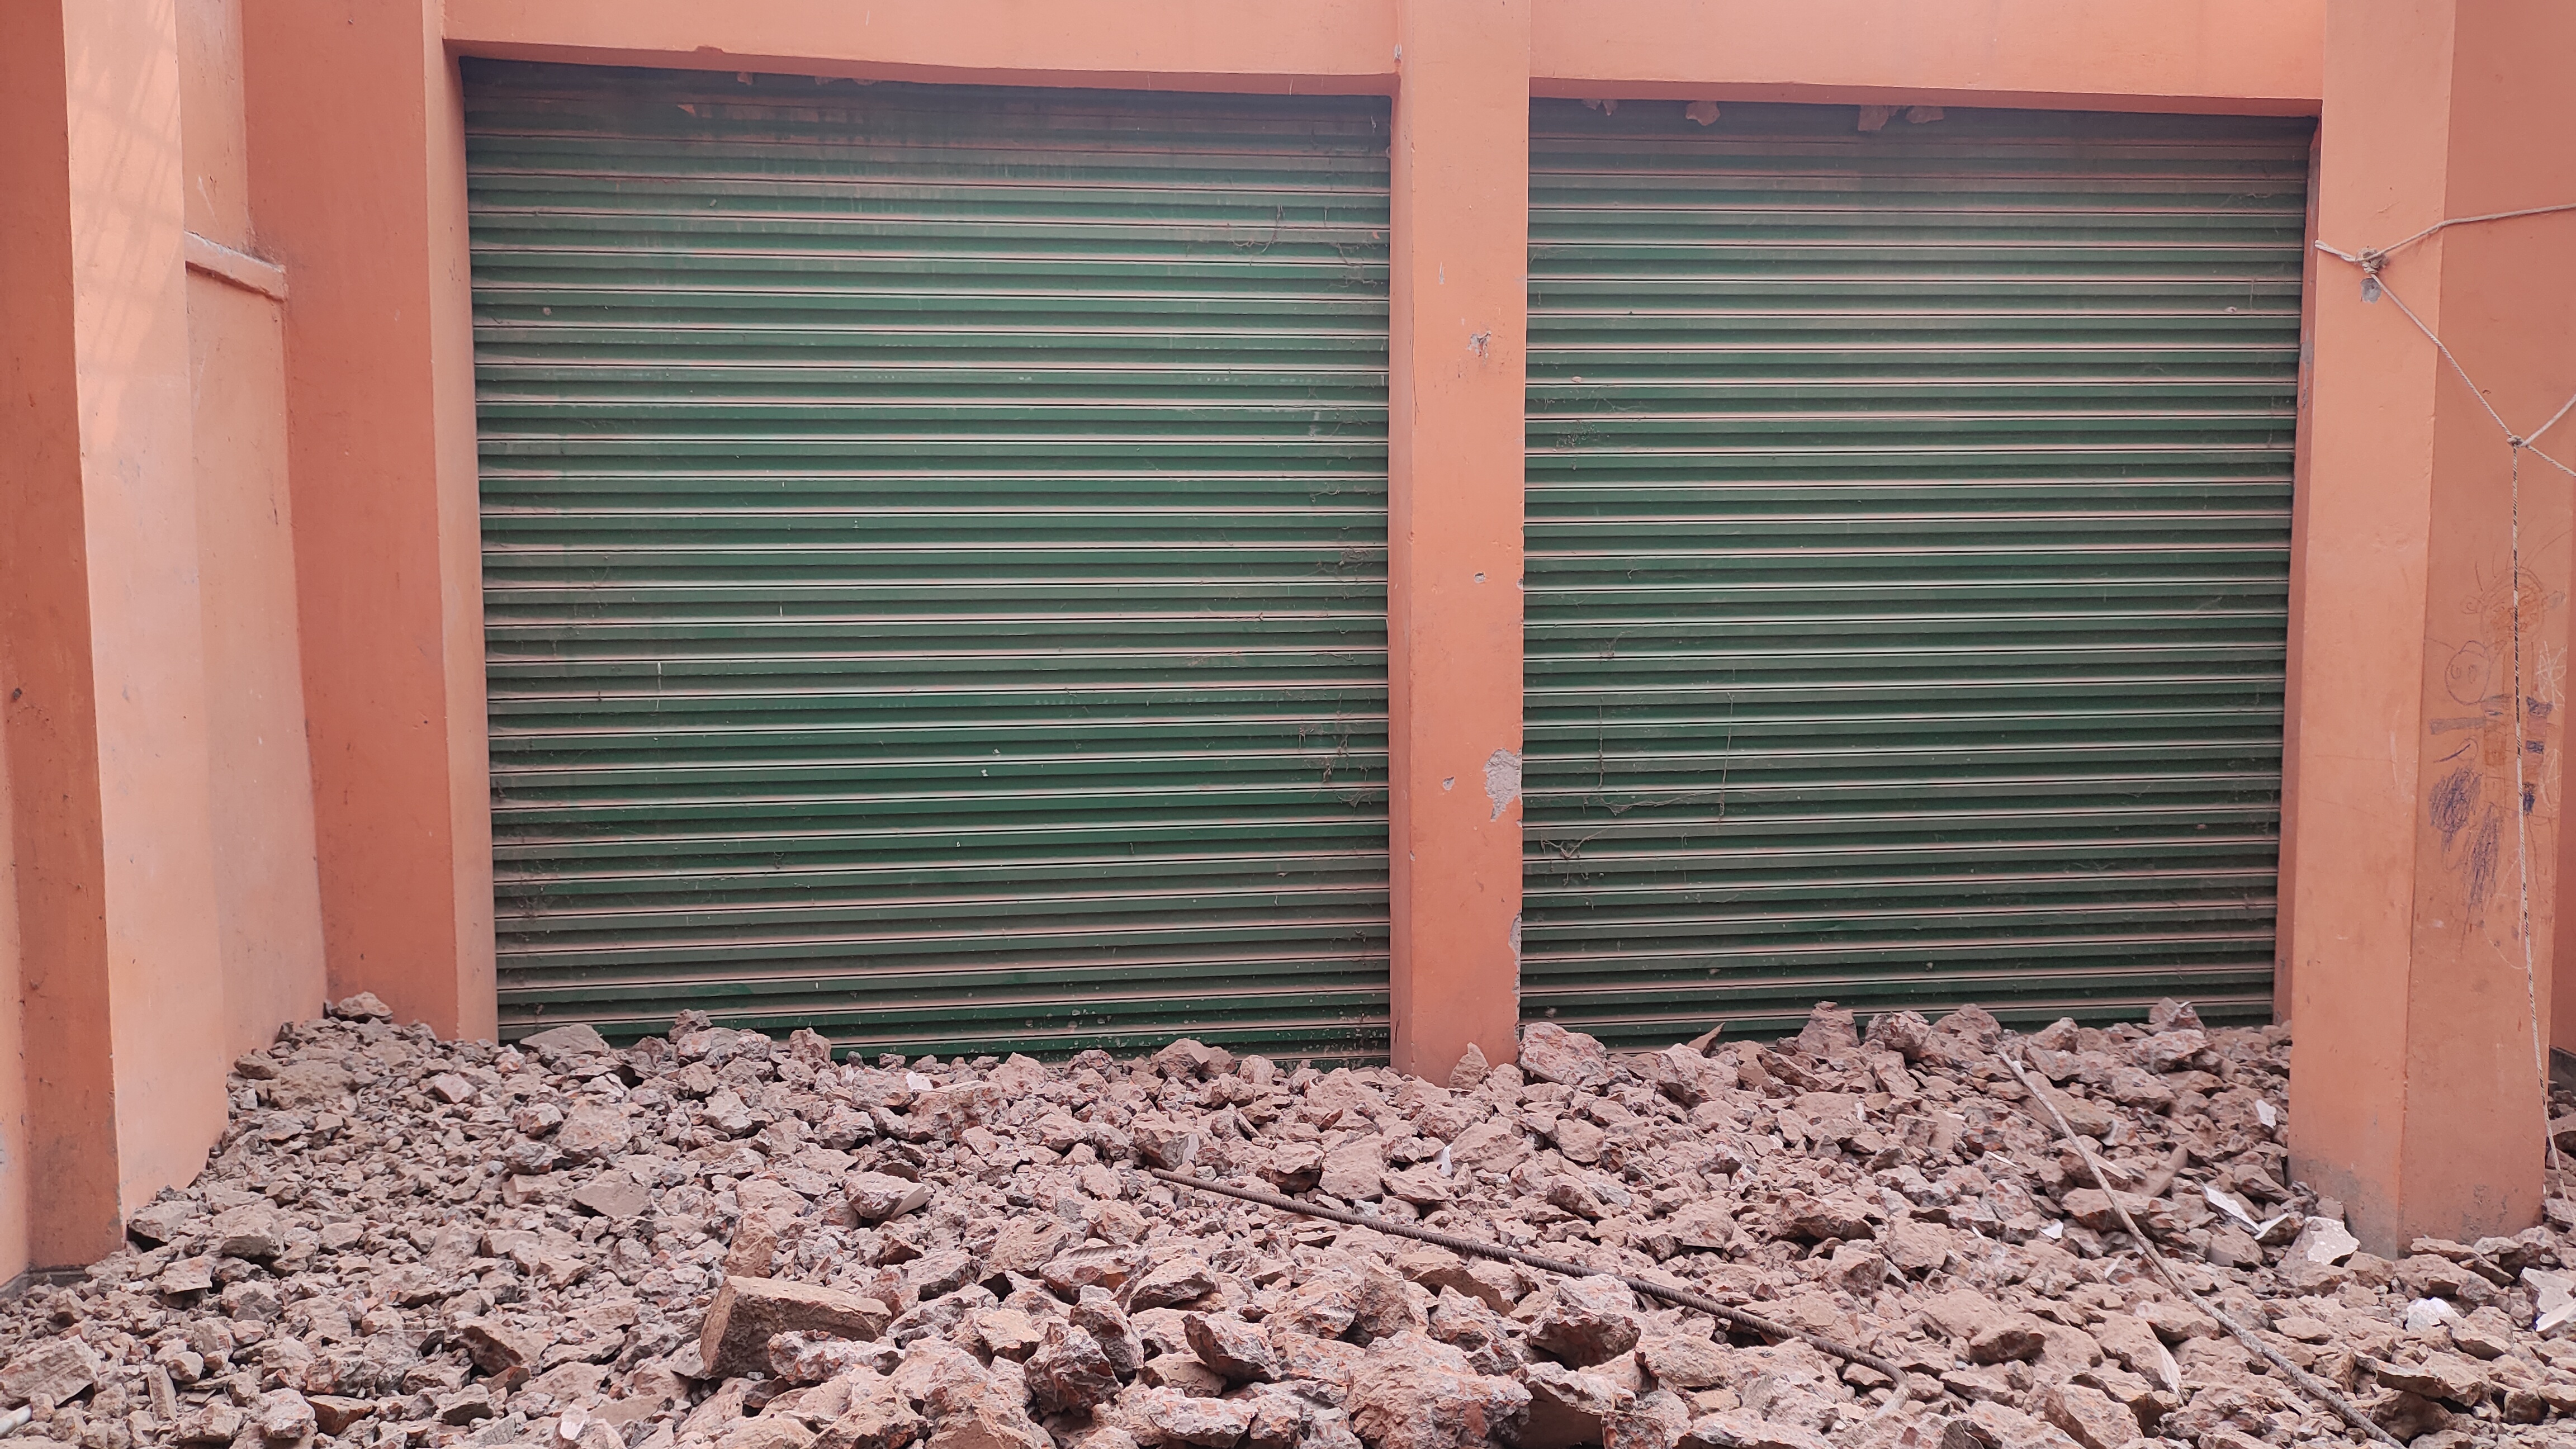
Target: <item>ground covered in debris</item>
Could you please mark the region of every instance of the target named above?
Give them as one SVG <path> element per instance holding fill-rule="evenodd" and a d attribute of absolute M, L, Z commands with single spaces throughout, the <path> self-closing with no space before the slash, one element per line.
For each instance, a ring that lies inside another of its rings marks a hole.
<path fill-rule="evenodd" d="M 555 1449 L 1180 1449 L 1516 1449 L 2187 1444 L 2213 1449 L 2358 1437 L 2159 1284 L 1999 1054 L 2027 1062 L 2109 1164 L 2127 1206 L 2202 1292 L 2416 1445 L 2576 1443 L 2576 1338 L 2564 1338 L 2575 1215 L 2507 1240 L 2419 1243 L 2395 1262 L 2358 1251 L 2331 1204 L 2283 1181 L 2284 1031 L 2206 1029 L 2171 1003 L 2147 1026 L 2006 1033 L 1984 1011 L 1855 1022 L 1824 1007 L 1795 1042 L 1693 1044 L 1628 1056 L 1546 1023 L 1529 1027 L 1519 1067 L 1467 1062 L 1443 1085 L 1376 1070 L 1317 1071 L 1178 1042 L 1148 1060 L 837 1062 L 818 1036 L 777 1041 L 692 1019 L 624 1051 L 571 1026 L 511 1048 L 439 1041 L 360 998 L 239 1062 L 230 1130 L 202 1178 L 136 1214 L 128 1251 L 0 1308 L 4 1444 L 543 1445 Z M 1163 1184 L 1146 1165 L 1214 1176 L 1686 1286 L 1895 1360 L 1934 1393 L 1883 1411 L 1889 1383 L 1801 1344 L 1767 1345 L 1598 1277 L 1570 1281 Z"/>

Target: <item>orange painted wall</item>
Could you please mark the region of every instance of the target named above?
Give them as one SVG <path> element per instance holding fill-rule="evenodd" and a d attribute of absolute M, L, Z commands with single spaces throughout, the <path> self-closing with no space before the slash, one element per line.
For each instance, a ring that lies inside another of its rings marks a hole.
<path fill-rule="evenodd" d="M 934 81 L 1268 92 L 1387 93 L 1395 73 L 1396 0 L 1283 0 L 1257 5 L 1210 5 L 1201 0 L 909 0 L 853 5 L 840 0 L 775 0 L 753 5 L 711 5 L 692 0 L 446 0 L 443 35 L 456 52 L 490 57 Z"/>
<path fill-rule="evenodd" d="M 215 860 L 227 1051 L 236 1054 L 272 1040 L 278 1022 L 314 1015 L 326 993 L 295 589 L 291 500 L 288 495 L 283 333 L 279 301 L 200 271 L 188 278 L 193 444 L 209 709 L 211 810 L 222 836 Z M 241 252 L 255 252 L 244 123 L 239 0 L 181 0 L 186 217 L 191 231 Z"/>
<path fill-rule="evenodd" d="M 2449 1237 L 2516 1230 L 2537 1220 L 2543 1142 L 2530 1004 L 2549 1010 L 2563 754 L 2571 509 L 2563 475 L 2526 478 L 2521 500 L 2525 609 L 2519 640 L 2510 613 L 2510 451 L 2496 422 L 2391 301 L 2365 302 L 2353 269 L 2324 262 L 2316 288 L 2317 374 L 2306 553 L 2293 996 L 2299 1073 L 2293 1080 L 2293 1171 L 2345 1199 L 2366 1242 L 2387 1248 L 2419 1232 Z M 2576 157 L 2526 144 L 2552 125 L 2576 43 L 2576 14 L 2545 0 L 2356 0 L 2335 10 L 2328 39 L 2319 235 L 2346 250 L 2387 245 L 2436 220 L 2576 197 Z M 2533 427 L 2576 386 L 2563 346 L 2576 306 L 2561 265 L 2576 245 L 2576 217 L 2451 231 L 2390 261 L 2387 282 L 2447 342 L 2507 420 Z M 2538 753 L 2516 751 L 2509 703 L 2517 692 L 2552 706 L 2526 730 Z M 2528 824 L 2532 936 L 2522 928 L 2520 843 Z M 2534 794 L 2527 814 L 2513 800 L 2517 756 Z"/>
<path fill-rule="evenodd" d="M 97 743 L 92 697 L 74 313 L 69 138 L 62 16 L 51 6 L 0 7 L 0 125 L 14 142 L 0 151 L 0 365 L 0 558 L 0 744 L 9 751 L 20 973 L 17 999 L 29 1125 L 0 1181 L 14 1206 L 30 1213 L 26 1255 L 0 1262 L 13 1273 L 30 1262 L 78 1262 L 112 1246 L 117 1152 L 109 1060 Z M 49 1222 L 34 1222 L 31 1185 L 41 1181 L 54 1208 Z"/>
<path fill-rule="evenodd" d="M 0 509 L 0 720 L 27 1058 L 23 1151 L 10 1081 L 0 1081 L 0 1263 L 74 1261 L 112 1237 L 115 1204 L 189 1175 L 220 1119 L 222 1058 L 328 993 L 368 989 L 446 1032 L 492 1031 L 490 874 L 458 54 L 993 83 L 1389 93 L 1396 96 L 1391 558 L 1399 1063 L 1440 1076 L 1466 1042 L 1509 1054 L 1519 804 L 1489 797 L 1485 766 L 1518 747 L 1520 433 L 1528 95 L 1909 101 L 2255 113 L 2325 111 L 2319 227 L 2330 241 L 2379 242 L 2444 214 L 2576 195 L 2576 157 L 2543 146 L 2576 19 L 2548 0 L 2346 0 L 2239 4 L 2215 0 L 1295 0 L 1238 9 L 1189 0 L 778 0 L 742 6 L 675 0 L 58 0 L 0 10 L 0 236 Z M 2385 305 L 2364 306 L 2330 263 L 2317 286 L 2317 381 L 2302 530 L 2291 997 L 2300 1031 L 2300 1160 L 2346 1191 L 2369 1232 L 2519 1221 L 2527 1204 L 2529 1060 L 2519 941 L 2492 910 L 2462 912 L 2454 842 L 2426 814 L 2451 744 L 2448 659 L 2483 626 L 2501 513 L 2493 426 Z M 2576 244 L 2576 221 L 2446 236 L 2391 270 L 2517 419 L 2576 388 L 2547 343 L 2576 329 L 2576 296 L 2529 287 Z M 2570 519 L 2563 482 L 2524 501 L 2545 619 L 2525 634 L 2534 666 L 2564 662 Z M 2532 824 L 2541 985 L 2554 969 L 2559 733 L 2552 721 Z M 182 227 L 284 264 L 284 305 L 179 266 Z M 43 1174 L 60 1210 L 13 1219 L 26 1174 Z M 2576 1042 L 2576 990 L 2542 1003 Z M 0 1010 L 0 1065 L 18 1048 Z"/>
<path fill-rule="evenodd" d="M 1516 1056 L 1521 847 L 1522 562 L 1528 205 L 1528 0 L 1404 0 L 1400 6 L 1402 58 L 1392 152 L 1389 604 L 1394 1065 L 1443 1082 L 1471 1042 L 1493 1063 Z"/>
<path fill-rule="evenodd" d="M 1533 87 L 1541 95 L 1857 102 L 1895 101 L 2252 114 L 2312 114 L 2320 94 L 2325 0 L 2171 0 L 2151 5 L 2122 0 L 1806 0 L 1534 0 Z"/>
<path fill-rule="evenodd" d="M 8 712 L 0 709 L 0 1281 L 13 1277 L 28 1264 L 30 1193 L 27 1172 L 27 1083 L 19 1006 L 24 966 L 18 927 L 16 819 L 6 742 Z M 7 656 L 0 653 L 0 682 L 8 678 Z"/>
<path fill-rule="evenodd" d="M 436 40 L 436 6 L 276 0 L 243 11 L 252 195 L 262 246 L 292 278 L 285 320 L 290 475 L 324 943 L 332 995 L 372 989 L 406 1018 L 472 1037 L 494 1031 L 488 812 L 467 284 L 462 229 L 462 139 L 453 73 Z"/>

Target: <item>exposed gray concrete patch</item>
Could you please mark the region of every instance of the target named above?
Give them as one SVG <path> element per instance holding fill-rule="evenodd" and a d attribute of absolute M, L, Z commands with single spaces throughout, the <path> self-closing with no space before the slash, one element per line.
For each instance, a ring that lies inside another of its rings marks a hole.
<path fill-rule="evenodd" d="M 1502 814 L 1521 795 L 1522 761 L 1520 754 L 1504 749 L 1497 749 L 1489 756 L 1484 768 L 1486 790 L 1492 805 L 1491 820 L 1498 820 Z"/>

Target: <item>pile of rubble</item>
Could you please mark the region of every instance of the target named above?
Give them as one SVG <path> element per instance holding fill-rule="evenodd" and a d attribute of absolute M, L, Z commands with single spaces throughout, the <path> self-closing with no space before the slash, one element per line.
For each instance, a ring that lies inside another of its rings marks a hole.
<path fill-rule="evenodd" d="M 129 1250 L 0 1308 L 1 1445 L 539 1445 L 552 1449 L 1457 1449 L 1489 1441 L 1519 1449 L 2186 1444 L 2215 1449 L 2359 1438 L 2148 1274 L 2102 1193 L 2001 1062 L 2011 1052 L 2104 1159 L 2125 1204 L 2199 1291 L 2415 1445 L 2576 1443 L 2572 1218 L 2477 1244 L 2422 1240 L 2395 1262 L 2358 1251 L 2337 1206 L 2284 1181 L 2285 1031 L 2208 1029 L 2170 1002 L 2146 1025 L 2007 1033 L 1984 1011 L 1855 1021 L 1826 1006 L 1791 1043 L 1697 1043 L 1628 1056 L 1547 1023 L 1528 1026 L 1517 1067 L 1468 1058 L 1444 1085 L 1373 1069 L 1316 1071 L 1178 1041 L 1148 1060 L 837 1062 L 820 1036 L 776 1040 L 691 1018 L 624 1051 L 573 1025 L 507 1047 L 438 1041 L 361 996 L 238 1062 L 232 1123 L 203 1177 L 135 1214 Z M 1894 1360 L 1929 1394 L 1891 1401 L 1888 1379 L 1795 1342 L 1771 1346 L 1637 1294 L 1615 1277 L 1562 1278 L 1165 1184 L 1144 1167 L 1184 1170 L 1686 1287 Z"/>

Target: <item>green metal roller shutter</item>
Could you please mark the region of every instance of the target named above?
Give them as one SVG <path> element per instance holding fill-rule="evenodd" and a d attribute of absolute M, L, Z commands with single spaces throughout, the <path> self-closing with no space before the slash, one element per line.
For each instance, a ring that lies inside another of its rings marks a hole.
<path fill-rule="evenodd" d="M 2271 990 L 2299 298 L 2310 122 L 1968 111 L 1861 133 L 1853 108 L 1733 105 L 1703 129 L 1675 101 L 1590 109 L 1544 101 L 1534 108 L 1528 484 L 1525 1011 L 1633 1043 L 1667 1041 L 1721 1019 L 1752 1032 L 1790 1027 L 1820 997 L 1868 1010 L 1983 1003 L 2010 1017 L 2123 1016 L 2171 992 L 2215 1018 L 2261 1019 Z"/>
<path fill-rule="evenodd" d="M 1387 106 L 1381 99 L 1199 97 L 918 86 L 471 63 L 466 68 L 501 1010 L 505 1035 L 577 1019 L 619 1035 L 661 1029 L 684 1006 L 773 1031 L 809 1024 L 863 1051 L 1132 1048 L 1177 1034 L 1318 1056 L 1383 1054 L 1387 1028 L 1385 493 Z"/>

